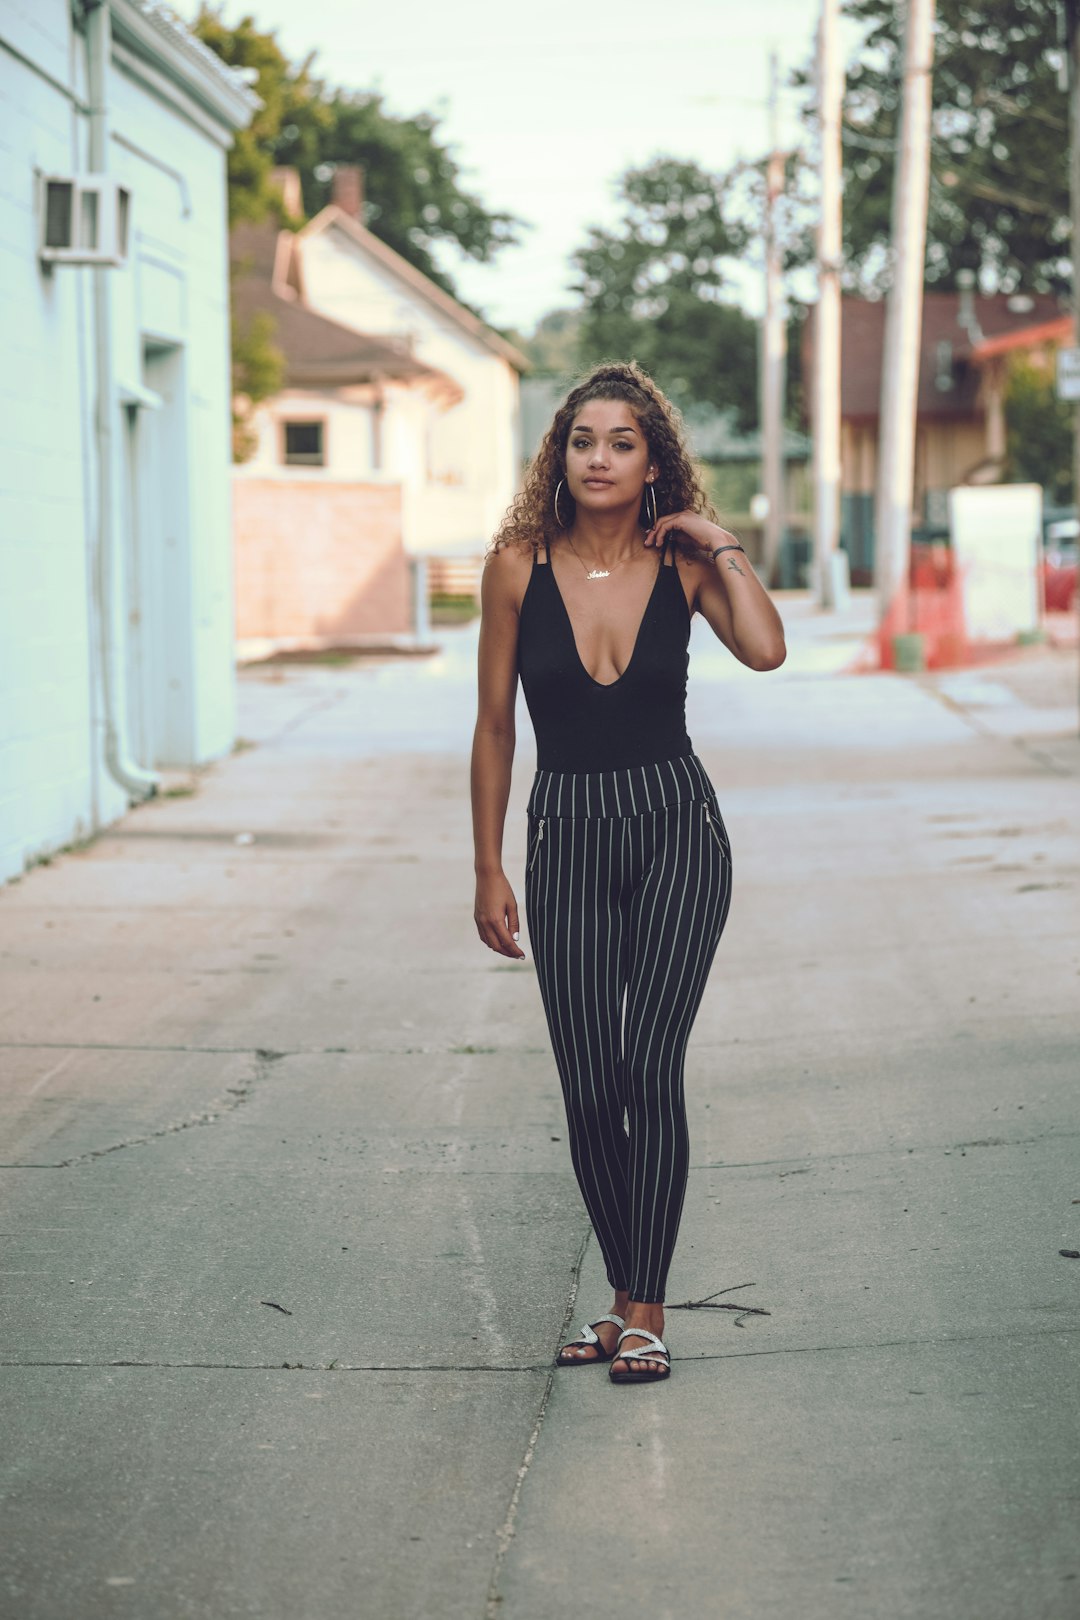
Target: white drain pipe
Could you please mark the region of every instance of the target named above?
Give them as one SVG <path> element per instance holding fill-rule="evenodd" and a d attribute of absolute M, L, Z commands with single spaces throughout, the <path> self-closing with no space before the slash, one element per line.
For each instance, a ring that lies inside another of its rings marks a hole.
<path fill-rule="evenodd" d="M 116 576 L 115 467 L 116 444 L 115 425 L 117 402 L 112 355 L 109 268 L 96 266 L 91 269 L 96 381 L 95 432 L 97 455 L 96 529 L 91 580 L 98 635 L 98 664 L 100 672 L 104 726 L 104 759 L 111 776 L 137 801 L 153 796 L 161 787 L 161 776 L 138 765 L 129 755 L 126 723 L 121 710 L 122 685 L 117 676 L 119 658 L 113 608 Z M 108 81 L 111 53 L 111 22 L 108 0 L 82 0 L 86 30 L 89 113 L 88 169 L 102 174 L 108 172 Z"/>

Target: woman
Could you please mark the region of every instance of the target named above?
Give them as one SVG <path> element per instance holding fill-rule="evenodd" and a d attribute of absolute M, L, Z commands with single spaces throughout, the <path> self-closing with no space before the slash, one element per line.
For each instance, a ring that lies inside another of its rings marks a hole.
<path fill-rule="evenodd" d="M 685 730 L 685 706 L 690 618 L 698 611 L 736 658 L 756 671 L 777 668 L 786 653 L 781 619 L 737 540 L 717 524 L 682 441 L 678 414 L 652 380 L 633 364 L 605 364 L 572 391 L 558 412 L 488 552 L 482 584 L 478 716 L 472 756 L 472 794 L 476 860 L 475 925 L 490 950 L 520 960 L 518 907 L 500 855 L 515 743 L 515 700 L 519 672 L 537 739 L 537 768 L 528 804 L 525 906 L 537 977 L 566 1106 L 572 1163 L 614 1290 L 614 1305 L 557 1354 L 561 1367 L 609 1361 L 614 1382 L 656 1381 L 670 1375 L 670 1358 L 663 1340 L 665 1287 L 686 1186 L 689 1153 L 682 1080 L 686 1045 L 731 902 L 731 851 L 715 792 Z"/>

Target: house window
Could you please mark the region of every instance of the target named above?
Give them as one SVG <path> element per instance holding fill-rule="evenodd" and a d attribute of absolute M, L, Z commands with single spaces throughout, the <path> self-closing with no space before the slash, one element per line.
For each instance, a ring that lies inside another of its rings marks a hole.
<path fill-rule="evenodd" d="M 325 466 L 325 446 L 324 421 L 287 421 L 283 424 L 284 432 L 284 464 L 289 465 Z"/>

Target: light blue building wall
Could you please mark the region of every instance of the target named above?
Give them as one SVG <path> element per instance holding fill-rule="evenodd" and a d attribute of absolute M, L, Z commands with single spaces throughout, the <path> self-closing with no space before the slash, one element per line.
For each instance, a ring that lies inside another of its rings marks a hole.
<path fill-rule="evenodd" d="M 200 764 L 229 751 L 235 736 L 231 549 L 226 156 L 230 141 L 258 104 L 245 85 L 178 25 L 150 4 L 116 0 L 86 11 L 66 0 L 6 0 L 0 14 L 0 100 L 4 108 L 0 184 L 0 570 L 0 882 L 11 879 L 48 853 L 104 827 L 153 789 L 159 768 Z M 127 257 L 119 266 L 43 262 L 40 177 L 104 170 L 125 187 L 132 199 Z"/>

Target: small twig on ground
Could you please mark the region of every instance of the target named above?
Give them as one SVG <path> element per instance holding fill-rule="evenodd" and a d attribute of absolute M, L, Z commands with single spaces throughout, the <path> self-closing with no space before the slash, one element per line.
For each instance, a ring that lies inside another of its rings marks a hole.
<path fill-rule="evenodd" d="M 284 1314 L 291 1315 L 292 1311 L 274 1301 L 262 1300 L 259 1302 Z"/>
<path fill-rule="evenodd" d="M 753 1282 L 722 1289 L 699 1300 L 691 1300 L 666 1306 L 665 1309 L 672 1310 L 716 1309 L 732 1311 L 737 1313 L 733 1326 L 741 1326 L 744 1318 L 753 1315 L 769 1316 L 771 1312 L 761 1307 L 748 1307 L 732 1302 L 717 1302 L 721 1294 L 728 1293 L 755 1286 Z"/>

